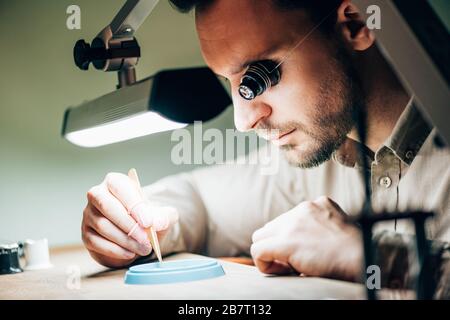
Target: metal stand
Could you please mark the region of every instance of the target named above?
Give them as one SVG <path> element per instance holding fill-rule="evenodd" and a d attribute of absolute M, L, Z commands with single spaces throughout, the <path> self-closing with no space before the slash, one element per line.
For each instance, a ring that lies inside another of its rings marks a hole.
<path fill-rule="evenodd" d="M 123 87 L 133 85 L 136 81 L 136 75 L 135 68 L 141 55 L 140 48 L 134 34 L 155 7 L 159 0 L 128 0 L 110 24 L 101 31 L 93 40 L 91 45 L 83 40 L 79 40 L 74 47 L 74 56 L 75 64 L 82 70 L 88 70 L 90 63 L 92 63 L 96 69 L 104 71 L 118 71 L 118 89 Z"/>
<path fill-rule="evenodd" d="M 118 71 L 118 82 L 117 89 L 131 85 L 135 83 L 136 81 L 136 71 L 134 67 L 130 67 L 132 68 L 125 68 Z"/>
<path fill-rule="evenodd" d="M 374 248 L 372 238 L 372 229 L 373 225 L 381 221 L 386 221 L 398 219 L 412 219 L 414 222 L 416 234 L 416 246 L 418 255 L 419 273 L 417 278 L 416 295 L 417 299 L 432 299 L 435 288 L 435 284 L 431 276 L 429 258 L 429 246 L 425 232 L 425 220 L 433 216 L 433 213 L 416 211 L 417 212 L 399 213 L 390 213 L 386 212 L 377 214 L 363 214 L 353 221 L 361 225 L 363 235 L 365 263 L 366 271 L 369 266 L 374 265 Z M 367 298 L 370 300 L 374 300 L 377 298 L 375 289 L 371 289 L 367 288 Z"/>

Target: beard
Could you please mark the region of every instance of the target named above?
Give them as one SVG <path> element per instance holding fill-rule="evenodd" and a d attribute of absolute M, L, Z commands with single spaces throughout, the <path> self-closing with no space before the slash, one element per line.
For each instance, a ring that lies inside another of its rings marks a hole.
<path fill-rule="evenodd" d="M 260 123 L 257 130 L 288 132 L 295 130 L 304 134 L 309 138 L 301 145 L 287 144 L 280 147 L 284 152 L 285 157 L 290 164 L 302 168 L 310 168 L 315 167 L 329 160 L 337 149 L 344 143 L 347 138 L 347 134 L 351 131 L 355 124 L 356 115 L 359 109 L 365 107 L 364 97 L 358 76 L 350 55 L 343 47 L 338 46 L 332 61 L 332 71 L 320 82 L 317 101 L 313 109 L 315 110 L 311 117 L 313 124 L 306 126 L 300 122 L 293 121 L 279 125 L 275 125 L 264 122 Z"/>

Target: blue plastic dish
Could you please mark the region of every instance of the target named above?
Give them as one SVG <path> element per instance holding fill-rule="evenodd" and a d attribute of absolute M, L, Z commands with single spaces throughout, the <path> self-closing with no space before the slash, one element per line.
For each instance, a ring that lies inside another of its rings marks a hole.
<path fill-rule="evenodd" d="M 126 272 L 124 280 L 125 284 L 160 284 L 193 281 L 207 279 L 222 276 L 225 274 L 221 265 L 215 259 L 192 259 L 190 260 L 184 260 L 161 262 L 163 263 L 157 262 L 133 266 Z"/>

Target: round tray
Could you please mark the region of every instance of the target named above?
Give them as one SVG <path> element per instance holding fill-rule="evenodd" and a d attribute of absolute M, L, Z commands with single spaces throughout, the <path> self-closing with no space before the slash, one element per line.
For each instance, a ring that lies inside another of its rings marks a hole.
<path fill-rule="evenodd" d="M 215 259 L 191 259 L 189 260 L 182 260 L 162 262 L 163 263 L 157 262 L 133 266 L 126 272 L 124 280 L 125 284 L 159 284 L 181 282 L 193 281 L 212 278 L 221 276 L 225 274 L 221 265 Z"/>

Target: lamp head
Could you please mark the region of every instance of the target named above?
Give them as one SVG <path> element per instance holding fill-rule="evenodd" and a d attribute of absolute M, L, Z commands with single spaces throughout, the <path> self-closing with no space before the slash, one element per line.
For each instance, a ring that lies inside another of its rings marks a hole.
<path fill-rule="evenodd" d="M 65 112 L 62 134 L 66 139 L 75 144 L 84 147 L 96 147 L 151 134 L 180 128 L 197 121 L 207 121 L 217 116 L 231 104 L 231 99 L 217 77 L 208 67 L 182 69 L 162 71 L 153 76 L 124 87 L 74 108 L 70 108 Z"/>

